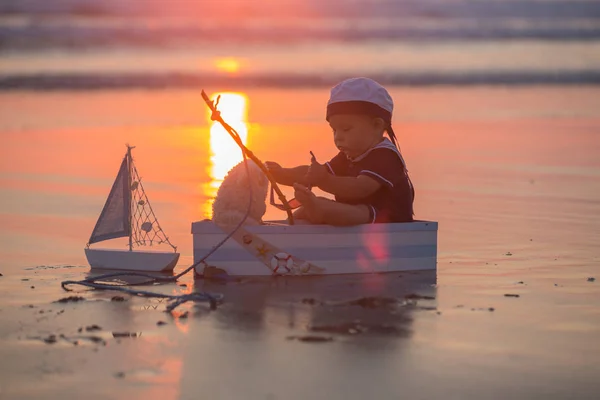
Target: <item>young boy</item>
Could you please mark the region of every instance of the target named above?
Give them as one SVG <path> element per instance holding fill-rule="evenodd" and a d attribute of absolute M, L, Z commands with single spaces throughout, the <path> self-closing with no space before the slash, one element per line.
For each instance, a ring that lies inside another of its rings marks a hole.
<path fill-rule="evenodd" d="M 333 88 L 327 106 L 326 118 L 332 128 L 335 145 L 340 151 L 332 160 L 320 165 L 313 156 L 311 166 L 301 166 L 293 168 L 284 168 L 274 162 L 265 162 L 266 166 L 278 183 L 294 187 L 296 198 L 303 206 L 295 212 L 295 218 L 307 220 L 311 223 L 343 226 L 369 223 L 400 222 L 413 221 L 414 190 L 403 158 L 396 144 L 396 138 L 391 126 L 393 100 L 385 88 L 373 80 L 366 78 L 354 78 L 343 81 Z M 335 201 L 314 195 L 310 190 L 309 186 L 316 186 L 324 191 L 335 195 Z M 386 130 L 390 139 L 383 137 Z"/>

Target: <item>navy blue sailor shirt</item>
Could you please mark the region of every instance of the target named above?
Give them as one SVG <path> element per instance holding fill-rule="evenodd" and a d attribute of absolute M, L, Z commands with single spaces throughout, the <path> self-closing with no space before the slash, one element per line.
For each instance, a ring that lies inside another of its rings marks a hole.
<path fill-rule="evenodd" d="M 364 204 L 370 207 L 371 223 L 413 222 L 413 212 L 414 190 L 403 157 L 397 148 L 387 137 L 384 140 L 361 155 L 353 159 L 349 159 L 344 153 L 340 152 L 326 164 L 330 173 L 336 176 L 353 177 L 365 175 L 379 182 L 381 186 L 376 192 L 362 199 L 345 199 L 340 196 L 335 196 L 336 201 L 348 204 Z"/>

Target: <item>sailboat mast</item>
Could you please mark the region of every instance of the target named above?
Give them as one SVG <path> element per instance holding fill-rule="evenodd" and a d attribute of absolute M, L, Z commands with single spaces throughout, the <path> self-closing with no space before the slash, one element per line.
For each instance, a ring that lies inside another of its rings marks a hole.
<path fill-rule="evenodd" d="M 133 147 L 127 145 L 127 153 L 128 175 L 128 190 L 131 191 L 132 183 L 132 158 L 131 151 Z M 132 216 L 133 212 L 132 207 L 132 200 L 131 193 L 128 197 L 129 201 L 128 210 L 129 208 L 129 216 L 128 220 L 129 226 L 129 251 L 132 251 L 132 237 L 133 233 L 132 226 Z"/>

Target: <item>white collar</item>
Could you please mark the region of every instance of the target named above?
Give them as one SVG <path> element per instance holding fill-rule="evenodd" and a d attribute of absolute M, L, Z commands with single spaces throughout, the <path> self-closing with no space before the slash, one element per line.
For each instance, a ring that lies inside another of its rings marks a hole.
<path fill-rule="evenodd" d="M 397 154 L 401 161 L 406 171 L 406 164 L 400 152 L 396 146 L 386 137 L 380 142 L 376 145 L 370 148 L 366 151 L 360 155 L 354 158 L 348 158 L 349 161 L 354 162 L 358 162 L 365 158 L 370 152 L 376 149 L 383 148 L 388 149 L 393 151 Z"/>

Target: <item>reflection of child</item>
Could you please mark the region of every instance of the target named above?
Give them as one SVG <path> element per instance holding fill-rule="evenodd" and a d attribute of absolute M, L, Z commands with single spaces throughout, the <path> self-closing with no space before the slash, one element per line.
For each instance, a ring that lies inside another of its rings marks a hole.
<path fill-rule="evenodd" d="M 392 98 L 384 87 L 369 78 L 352 78 L 342 82 L 333 88 L 328 102 L 326 118 L 332 128 L 335 145 L 340 151 L 332 160 L 320 165 L 313 156 L 311 165 L 285 169 L 275 162 L 265 162 L 266 166 L 278 183 L 295 187 L 295 196 L 303 206 L 294 213 L 298 219 L 305 219 L 314 224 L 351 225 L 368 223 L 412 221 L 414 192 L 403 158 L 396 144 L 396 138 L 391 126 L 393 103 Z M 316 196 L 310 191 L 309 186 L 316 186 L 324 191 L 335 195 L 335 201 Z M 383 137 L 386 130 L 390 139 Z"/>

